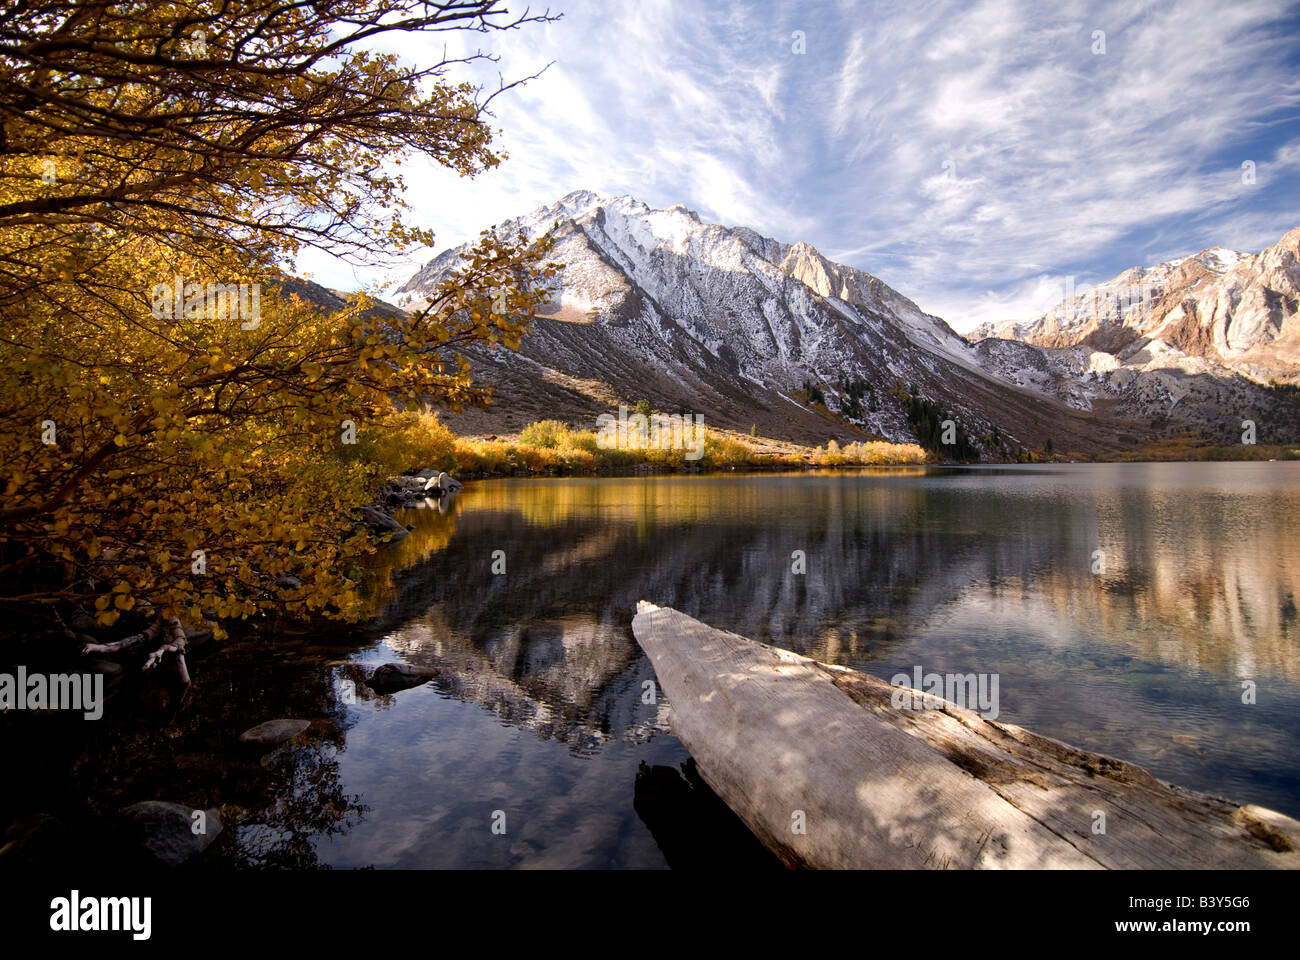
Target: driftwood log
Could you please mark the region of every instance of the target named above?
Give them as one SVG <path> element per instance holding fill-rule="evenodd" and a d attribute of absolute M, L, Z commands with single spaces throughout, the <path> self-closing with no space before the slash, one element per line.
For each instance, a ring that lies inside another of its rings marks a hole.
<path fill-rule="evenodd" d="M 1183 789 L 1159 780 L 1141 767 L 995 721 L 939 698 L 935 709 L 898 709 L 890 701 L 897 688 L 875 677 L 819 662 L 712 628 L 677 611 L 641 601 L 632 627 L 669 701 L 672 729 L 694 757 L 701 776 L 786 866 L 817 868 L 1297 868 L 1300 864 L 1300 822 L 1277 812 Z"/>
<path fill-rule="evenodd" d="M 183 685 L 188 686 L 191 681 L 186 660 L 187 642 L 186 634 L 178 619 L 159 616 L 141 633 L 108 643 L 85 642 L 81 651 L 85 655 L 103 654 L 112 655 L 149 650 L 141 669 L 147 671 L 156 668 L 168 653 L 175 654 L 175 666 L 178 678 Z"/>

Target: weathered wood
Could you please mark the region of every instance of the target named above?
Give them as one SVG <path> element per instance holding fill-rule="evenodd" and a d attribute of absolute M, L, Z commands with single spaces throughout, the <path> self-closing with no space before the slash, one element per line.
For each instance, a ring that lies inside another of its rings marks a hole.
<path fill-rule="evenodd" d="M 1180 788 L 1159 780 L 1141 767 L 994 721 L 941 699 L 936 709 L 895 709 L 890 700 L 896 688 L 878 678 L 825 664 L 710 627 L 679 612 L 642 601 L 632 631 L 649 658 L 669 703 L 672 728 L 694 757 L 701 774 L 769 849 L 791 867 L 833 868 L 1300 868 L 1300 822 L 1276 812 Z M 1105 833 L 1093 833 L 1098 811 L 1105 814 Z M 794 832 L 801 813 L 807 833 Z"/>
<path fill-rule="evenodd" d="M 164 642 L 148 655 L 142 667 L 145 671 L 153 669 L 160 664 L 167 653 L 174 653 L 176 657 L 176 667 L 179 679 L 185 686 L 191 682 L 185 657 L 187 648 L 187 639 L 183 628 L 177 618 L 158 621 L 162 628 L 158 632 L 163 635 Z"/>
<path fill-rule="evenodd" d="M 144 672 L 157 668 L 167 653 L 176 654 L 175 667 L 182 685 L 188 685 L 191 681 L 186 660 L 188 637 L 178 618 L 163 618 L 159 616 L 142 632 L 117 641 L 101 644 L 88 640 L 82 646 L 82 655 L 105 654 L 112 655 L 137 652 L 151 643 L 157 643 L 157 647 L 149 651 L 141 667 Z"/>
<path fill-rule="evenodd" d="M 88 639 L 83 644 L 82 651 L 83 655 L 104 654 L 116 654 L 136 651 L 144 645 L 149 638 L 141 632 L 116 641 L 101 644 Z"/>

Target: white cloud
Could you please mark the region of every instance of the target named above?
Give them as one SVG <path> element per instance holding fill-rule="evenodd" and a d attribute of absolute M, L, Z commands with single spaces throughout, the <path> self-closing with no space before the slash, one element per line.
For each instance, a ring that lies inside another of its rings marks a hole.
<path fill-rule="evenodd" d="M 424 163 L 410 167 L 408 200 L 445 246 L 473 237 L 482 227 L 553 201 L 574 188 L 634 195 L 656 205 L 681 202 L 705 215 L 790 241 L 801 239 L 878 276 L 964 331 L 983 319 L 1017 318 L 1052 278 L 1074 273 L 1098 281 L 1167 250 L 1183 255 L 1212 244 L 1256 250 L 1300 222 L 1300 83 L 1290 37 L 1299 5 L 1291 0 L 1183 0 L 1179 4 L 981 2 L 708 5 L 667 0 L 616 5 L 587 1 L 567 3 L 563 22 L 488 37 L 508 78 L 557 62 L 541 78 L 497 101 L 497 122 L 510 157 L 500 168 L 469 181 Z M 1255 161 L 1258 181 L 1248 191 L 1239 180 L 1240 161 Z M 450 35 L 453 54 L 486 39 Z M 807 54 L 792 53 L 790 37 L 797 28 L 805 33 Z M 1106 31 L 1106 54 L 1092 53 L 1096 29 Z M 419 43 L 397 50 L 416 59 L 425 55 Z"/>

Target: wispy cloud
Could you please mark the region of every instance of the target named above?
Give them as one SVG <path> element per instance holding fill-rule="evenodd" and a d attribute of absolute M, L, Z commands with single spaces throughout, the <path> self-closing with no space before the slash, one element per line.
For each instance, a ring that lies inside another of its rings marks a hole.
<path fill-rule="evenodd" d="M 409 200 L 445 246 L 580 187 L 608 193 L 630 193 L 653 204 L 685 203 L 708 218 L 751 227 L 784 240 L 806 239 L 829 255 L 870 271 L 963 330 L 984 319 L 1022 319 L 1038 309 L 1045 288 L 1072 274 L 1083 285 L 1127 268 L 1214 245 L 1257 250 L 1300 221 L 1300 5 L 1292 0 L 1180 0 L 1176 2 L 892 2 L 827 4 L 648 2 L 609 4 L 583 1 L 564 5 L 564 21 L 491 38 L 506 77 L 528 74 L 555 60 L 544 76 L 499 101 L 497 119 L 510 159 L 497 170 L 468 181 L 421 163 L 408 167 Z M 328 279 L 336 265 L 303 259 Z M 1243 183 L 1241 163 L 1254 163 L 1255 183 Z M 418 60 L 419 48 L 397 51 Z"/>

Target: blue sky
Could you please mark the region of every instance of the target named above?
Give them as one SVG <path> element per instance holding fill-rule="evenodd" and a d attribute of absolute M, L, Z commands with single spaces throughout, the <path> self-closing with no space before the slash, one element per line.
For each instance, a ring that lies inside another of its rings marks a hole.
<path fill-rule="evenodd" d="M 707 220 L 745 226 L 787 242 L 806 240 L 830 257 L 871 272 L 963 332 L 982 320 L 1027 319 L 1059 301 L 1067 275 L 1081 288 L 1135 265 L 1148 265 L 1217 245 L 1255 253 L 1300 223 L 1300 2 L 1269 0 L 1177 0 L 1173 2 L 678 2 L 674 0 L 557 0 L 558 23 L 501 34 L 444 35 L 453 54 L 481 45 L 502 57 L 483 81 L 527 75 L 555 61 L 542 77 L 496 101 L 494 112 L 509 159 L 496 170 L 467 180 L 418 160 L 403 167 L 416 220 L 437 230 L 439 249 L 465 241 L 485 227 L 583 188 L 606 194 L 631 194 L 655 206 L 684 203 Z M 365 272 L 313 254 L 299 261 L 320 282 L 345 289 L 382 280 L 403 280 L 433 252 L 426 249 L 397 270 Z M 403 42 L 390 49 L 420 62 L 434 44 Z M 1243 162 L 1254 164 L 1254 183 L 1243 183 Z"/>

